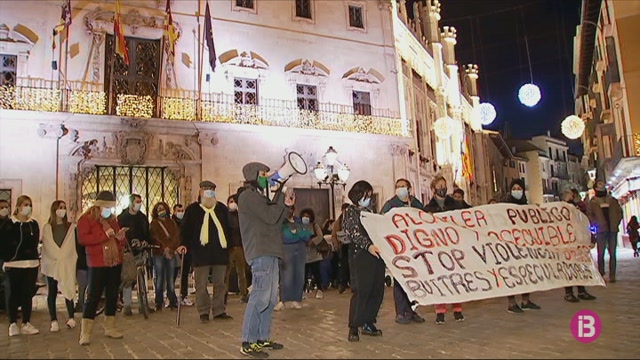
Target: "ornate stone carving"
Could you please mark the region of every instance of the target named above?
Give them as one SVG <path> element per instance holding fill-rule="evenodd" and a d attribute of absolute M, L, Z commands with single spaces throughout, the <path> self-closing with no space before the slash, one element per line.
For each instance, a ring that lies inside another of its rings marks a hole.
<path fill-rule="evenodd" d="M 90 139 L 92 140 L 85 141 L 76 151 L 71 154 L 77 156 L 82 156 L 84 160 L 89 160 L 94 157 L 98 156 L 100 152 L 97 139 Z"/>
<path fill-rule="evenodd" d="M 143 16 L 137 9 L 133 9 L 122 17 L 123 23 L 131 27 L 132 34 L 136 34 L 138 28 L 143 27 L 158 28 L 163 26 L 162 23 L 158 24 L 156 17 L 151 17 Z"/>
<path fill-rule="evenodd" d="M 138 134 L 134 133 L 118 132 L 113 135 L 115 140 L 117 154 L 123 164 L 130 165 L 140 165 L 145 163 L 148 155 L 149 142 L 151 138 L 151 135 L 146 133 L 140 133 Z"/>
<path fill-rule="evenodd" d="M 121 124 L 135 129 L 139 129 L 144 128 L 147 124 L 147 120 L 146 120 L 139 118 L 121 118 Z"/>
<path fill-rule="evenodd" d="M 405 144 L 390 144 L 389 147 L 389 151 L 391 155 L 396 156 L 403 156 L 408 154 L 409 150 L 407 145 Z"/>
<path fill-rule="evenodd" d="M 104 41 L 105 37 L 104 33 L 93 33 L 92 37 L 94 45 L 93 51 L 92 64 L 91 76 L 92 82 L 100 82 L 100 78 L 101 60 L 102 59 L 101 52 L 102 44 Z"/>
<path fill-rule="evenodd" d="M 219 141 L 217 135 L 217 133 L 213 132 L 199 132 L 198 135 L 198 143 L 203 146 L 213 146 L 217 145 Z"/>

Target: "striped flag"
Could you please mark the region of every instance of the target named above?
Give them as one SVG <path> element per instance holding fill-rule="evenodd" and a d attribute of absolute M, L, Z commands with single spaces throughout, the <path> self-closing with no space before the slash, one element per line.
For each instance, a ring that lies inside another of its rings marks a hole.
<path fill-rule="evenodd" d="M 178 32 L 176 27 L 173 23 L 172 14 L 170 4 L 171 0 L 167 0 L 166 9 L 166 16 L 164 24 L 164 34 L 165 38 L 166 50 L 169 56 L 169 61 L 174 62 L 175 52 L 175 45 L 177 41 L 178 37 Z"/>
<path fill-rule="evenodd" d="M 72 23 L 71 9 L 71 5 L 70 0 L 66 0 L 62 5 L 61 18 L 61 23 L 55 26 L 53 30 L 53 42 L 52 46 L 55 51 L 57 46 L 55 38 L 62 33 L 66 29 L 67 33 L 66 36 L 68 40 L 69 34 L 69 28 Z M 61 39 L 61 43 L 64 42 L 64 39 Z"/>
<path fill-rule="evenodd" d="M 470 153 L 470 141 L 467 135 L 466 130 L 463 133 L 463 141 L 461 145 L 462 165 L 462 176 L 470 180 L 473 180 L 473 160 Z"/>
<path fill-rule="evenodd" d="M 216 53 L 214 43 L 212 26 L 210 9 L 208 1 L 207 1 L 205 13 L 205 19 L 204 34 L 209 54 L 209 61 L 212 71 L 215 71 L 216 63 Z"/>
<path fill-rule="evenodd" d="M 126 65 L 129 65 L 129 56 L 123 29 L 120 19 L 120 0 L 116 0 L 115 12 L 114 17 L 114 26 L 115 46 L 116 54 L 120 55 Z"/>

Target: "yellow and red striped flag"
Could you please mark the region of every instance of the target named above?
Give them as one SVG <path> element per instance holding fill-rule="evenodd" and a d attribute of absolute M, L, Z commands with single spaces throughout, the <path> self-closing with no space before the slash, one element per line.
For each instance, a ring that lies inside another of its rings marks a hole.
<path fill-rule="evenodd" d="M 123 58 L 125 64 L 129 66 L 129 56 L 123 29 L 120 19 L 120 0 L 116 0 L 114 19 L 114 27 L 115 45 L 116 53 Z"/>
<path fill-rule="evenodd" d="M 178 37 L 178 32 L 176 27 L 173 23 L 172 14 L 170 4 L 171 0 L 167 0 L 166 9 L 166 16 L 164 24 L 164 34 L 165 38 L 166 50 L 169 56 L 169 61 L 174 62 L 175 52 L 175 45 L 177 41 Z"/>

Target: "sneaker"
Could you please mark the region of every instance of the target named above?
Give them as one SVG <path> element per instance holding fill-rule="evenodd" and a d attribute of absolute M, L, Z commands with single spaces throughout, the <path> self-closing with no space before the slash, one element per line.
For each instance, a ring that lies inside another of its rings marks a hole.
<path fill-rule="evenodd" d="M 541 308 L 541 307 L 534 303 L 530 301 L 529 300 L 526 304 L 524 303 L 521 304 L 522 311 L 523 310 L 540 310 Z"/>
<path fill-rule="evenodd" d="M 418 323 L 424 323 L 426 320 L 418 314 L 415 312 L 414 312 L 411 317 L 411 321 Z"/>
<path fill-rule="evenodd" d="M 512 314 L 522 314 L 524 311 L 516 304 L 515 304 L 508 307 L 507 312 L 511 313 Z"/>
<path fill-rule="evenodd" d="M 181 303 L 182 307 L 183 306 L 191 307 L 194 306 L 194 303 L 189 300 L 189 299 L 185 297 L 186 298 L 182 298 Z"/>
<path fill-rule="evenodd" d="M 565 295 L 564 300 L 568 302 L 575 303 L 579 302 L 580 301 L 574 294 L 570 293 L 569 293 Z"/>
<path fill-rule="evenodd" d="M 205 324 L 209 322 L 209 315 L 207 314 L 202 314 L 201 316 L 200 314 L 200 319 L 201 323 Z"/>
<path fill-rule="evenodd" d="M 133 315 L 132 311 L 131 306 L 124 306 L 123 311 L 124 316 L 131 316 Z"/>
<path fill-rule="evenodd" d="M 454 312 L 454 317 L 455 321 L 460 322 L 465 321 L 465 318 L 462 312 Z"/>
<path fill-rule="evenodd" d="M 55 320 L 53 321 L 51 321 L 50 327 L 50 331 L 53 332 L 59 332 L 60 330 L 58 322 Z"/>
<path fill-rule="evenodd" d="M 233 318 L 233 317 L 229 315 L 225 312 L 224 312 L 220 314 L 215 316 L 214 319 L 221 320 L 232 320 Z"/>
<path fill-rule="evenodd" d="M 294 302 L 291 302 L 291 305 L 293 309 L 302 309 L 302 305 L 301 302 L 296 301 L 292 301 Z"/>
<path fill-rule="evenodd" d="M 258 339 L 257 343 L 262 349 L 279 350 L 284 348 L 284 345 L 278 343 L 271 340 L 267 340 L 263 341 Z"/>
<path fill-rule="evenodd" d="M 588 301 L 595 300 L 596 298 L 596 297 L 586 292 L 582 292 L 584 293 L 579 293 L 578 296 L 579 299 Z"/>
<path fill-rule="evenodd" d="M 65 324 L 67 328 L 72 329 L 76 327 L 77 325 L 74 319 L 72 318 L 70 319 L 68 319 L 68 320 Z"/>
<path fill-rule="evenodd" d="M 351 342 L 357 342 L 360 340 L 359 337 L 359 332 L 357 327 L 353 328 L 350 328 L 349 330 L 348 337 L 348 341 Z"/>
<path fill-rule="evenodd" d="M 382 335 L 382 331 L 376 328 L 375 325 L 371 324 L 365 324 L 362 328 L 361 334 L 362 333 L 363 335 L 376 336 L 380 336 Z"/>
<path fill-rule="evenodd" d="M 286 305 L 284 302 L 278 302 L 278 304 L 274 307 L 274 311 L 280 311 L 285 309 Z"/>
<path fill-rule="evenodd" d="M 323 299 L 324 297 L 323 291 L 321 290 L 317 290 L 317 292 L 315 298 L 318 299 Z"/>
<path fill-rule="evenodd" d="M 399 324 L 407 324 L 411 323 L 411 318 L 405 315 L 401 314 L 396 316 L 395 322 Z"/>
<path fill-rule="evenodd" d="M 243 342 L 240 351 L 243 355 L 250 356 L 256 358 L 267 358 L 269 357 L 268 353 L 262 351 L 262 348 L 256 343 Z"/>
<path fill-rule="evenodd" d="M 440 313 L 436 315 L 436 317 L 435 324 L 440 325 L 446 324 L 445 323 L 445 315 L 444 313 Z"/>
<path fill-rule="evenodd" d="M 11 323 L 11 325 L 9 327 L 9 336 L 12 337 L 20 335 L 20 330 L 17 324 L 18 323 Z"/>
<path fill-rule="evenodd" d="M 36 328 L 30 323 L 25 323 L 27 324 L 22 324 L 22 326 L 20 332 L 23 334 L 28 335 L 32 335 L 39 334 L 39 330 Z"/>

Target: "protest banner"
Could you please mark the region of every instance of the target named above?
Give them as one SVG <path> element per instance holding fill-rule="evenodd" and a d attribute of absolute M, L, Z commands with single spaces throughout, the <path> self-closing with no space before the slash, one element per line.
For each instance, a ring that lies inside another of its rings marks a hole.
<path fill-rule="evenodd" d="M 560 202 L 538 205 L 493 204 L 462 210 L 432 214 L 413 208 L 396 208 L 384 215 L 363 212 L 361 220 L 373 243 L 381 249 L 381 255 L 390 271 L 406 292 L 410 300 L 422 305 L 454 303 L 540 291 L 575 285 L 604 286 L 604 282 L 592 260 L 589 252 L 591 239 L 588 218 L 572 205 Z"/>

